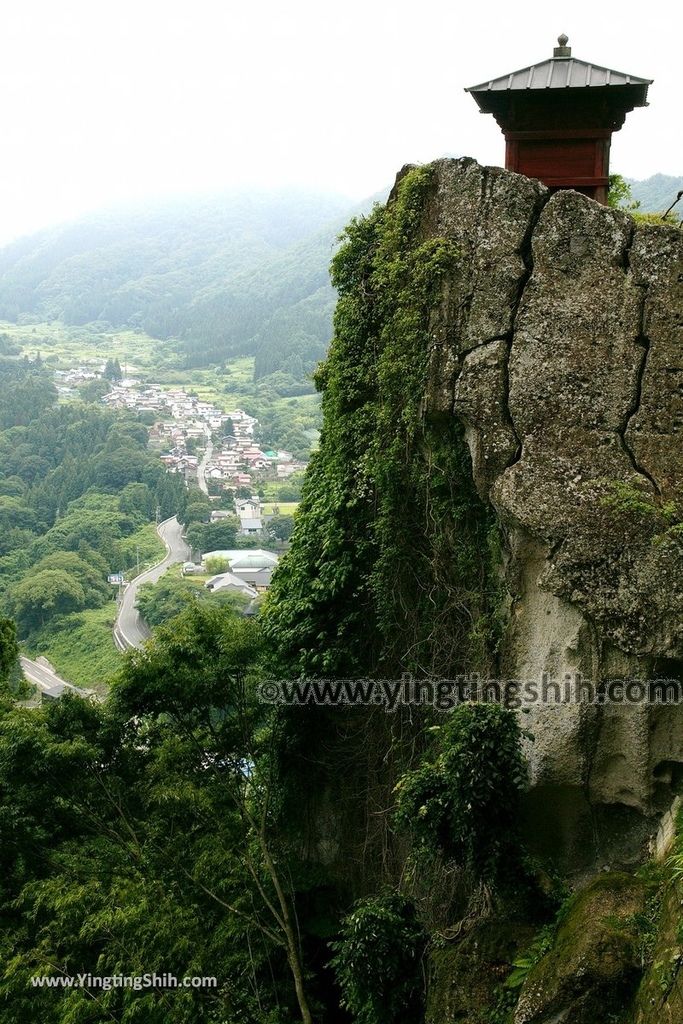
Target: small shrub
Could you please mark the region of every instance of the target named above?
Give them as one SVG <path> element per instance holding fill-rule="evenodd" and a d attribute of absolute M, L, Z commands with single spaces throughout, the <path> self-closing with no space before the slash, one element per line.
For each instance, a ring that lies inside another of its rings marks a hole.
<path fill-rule="evenodd" d="M 552 948 L 556 929 L 555 924 L 548 924 L 543 927 L 534 938 L 530 945 L 513 963 L 513 970 L 505 982 L 505 988 L 517 991 L 523 985 L 530 971 Z"/>
<path fill-rule="evenodd" d="M 214 557 L 206 558 L 205 565 L 206 572 L 212 575 L 216 575 L 227 572 L 229 568 L 229 563 L 227 559 L 216 556 Z"/>
<path fill-rule="evenodd" d="M 342 1004 L 352 1013 L 355 1024 L 398 1024 L 404 1022 L 418 1024 L 423 1018 L 424 982 L 422 959 L 427 943 L 426 933 L 417 919 L 413 905 L 399 893 L 389 892 L 359 901 L 343 922 L 341 939 L 332 945 L 335 956 L 331 963 L 342 992 Z"/>
<path fill-rule="evenodd" d="M 435 760 L 426 760 L 416 769 L 405 774 L 396 787 L 398 797 L 396 815 L 397 823 L 411 831 L 418 853 L 440 854 L 471 870 L 484 881 L 495 882 L 507 867 L 519 864 L 518 826 L 520 794 L 526 784 L 526 769 L 521 750 L 521 731 L 514 712 L 496 704 L 464 705 L 457 707 L 440 731 L 440 752 Z"/>

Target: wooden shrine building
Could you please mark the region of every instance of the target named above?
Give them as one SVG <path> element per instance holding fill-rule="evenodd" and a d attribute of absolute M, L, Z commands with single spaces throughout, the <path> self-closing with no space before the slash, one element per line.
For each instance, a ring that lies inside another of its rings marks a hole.
<path fill-rule="evenodd" d="M 622 127 L 626 114 L 638 106 L 646 106 L 649 80 L 609 69 L 574 58 L 566 35 L 561 35 L 550 59 L 469 88 L 482 113 L 491 113 L 503 131 L 506 142 L 506 168 L 539 179 L 551 189 L 570 188 L 581 192 L 602 203 L 607 202 L 611 134 Z"/>

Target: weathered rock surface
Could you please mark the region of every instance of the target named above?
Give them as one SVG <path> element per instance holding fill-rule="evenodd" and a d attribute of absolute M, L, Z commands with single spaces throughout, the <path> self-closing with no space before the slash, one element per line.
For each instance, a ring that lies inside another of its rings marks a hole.
<path fill-rule="evenodd" d="M 462 259 L 443 287 L 441 303 L 430 320 L 432 342 L 425 406 L 426 416 L 456 415 L 465 424 L 478 491 L 495 505 L 507 534 L 510 619 L 504 646 L 504 671 L 509 678 L 539 680 L 544 672 L 559 680 L 567 673 L 580 673 L 599 688 L 611 677 L 651 678 L 659 673 L 683 675 L 683 233 L 668 226 L 636 225 L 628 215 L 599 205 L 573 191 L 551 194 L 538 182 L 464 159 L 436 162 L 433 191 L 423 215 L 422 235 L 452 239 Z M 528 722 L 536 738 L 530 749 L 534 786 L 574 790 L 584 805 L 575 812 L 590 825 L 591 809 L 605 804 L 648 815 L 662 809 L 679 783 L 683 761 L 683 713 L 681 708 L 597 707 L 586 703 L 569 707 L 532 707 Z"/>
<path fill-rule="evenodd" d="M 482 921 L 454 943 L 433 950 L 430 957 L 430 978 L 428 988 L 429 996 L 425 1019 L 426 1024 L 466 1024 L 486 1020 L 496 1001 L 502 983 L 509 974 L 510 964 L 532 941 L 535 929 L 533 925 L 513 923 L 507 918 L 490 918 Z"/>
<path fill-rule="evenodd" d="M 645 885 L 630 876 L 615 873 L 601 876 L 575 897 L 559 927 L 552 949 L 530 971 L 524 983 L 514 1015 L 514 1024 L 597 1024 L 622 1011 L 639 982 L 641 965 L 637 944 L 637 929 L 634 918 L 642 911 L 646 896 Z"/>
<path fill-rule="evenodd" d="M 442 160 L 435 164 L 435 195 L 426 212 L 423 230 L 426 237 L 446 237 L 454 241 L 461 255 L 457 271 L 445 284 L 441 305 L 433 319 L 432 330 L 433 346 L 430 355 L 430 381 L 427 394 L 428 412 L 452 413 L 455 384 L 466 354 L 489 342 L 511 339 L 517 305 L 528 272 L 527 259 L 532 228 L 547 197 L 547 190 L 538 182 L 494 168 L 483 168 L 473 160 L 465 158 L 458 160 Z M 507 356 L 504 347 L 498 349 L 498 366 L 506 373 Z"/>
<path fill-rule="evenodd" d="M 679 229 L 645 226 L 637 228 L 630 254 L 630 269 L 635 285 L 643 289 L 644 295 L 641 342 L 645 348 L 639 400 L 625 432 L 625 439 L 637 462 L 664 494 L 679 495 L 683 489 L 683 240 Z"/>
<path fill-rule="evenodd" d="M 473 468 L 482 489 L 488 491 L 497 478 L 513 460 L 519 448 L 519 442 L 512 425 L 505 399 L 507 391 L 507 365 L 509 354 L 509 342 L 503 338 L 482 344 L 465 355 L 455 386 L 454 397 L 454 409 L 467 426 L 467 438 L 472 457 Z"/>
<path fill-rule="evenodd" d="M 680 941 L 681 913 L 683 890 L 679 882 L 671 881 L 665 892 L 655 945 L 652 954 L 652 962 L 642 981 L 637 994 L 632 1018 L 633 1024 L 679 1024 L 683 1019 L 683 948 Z"/>

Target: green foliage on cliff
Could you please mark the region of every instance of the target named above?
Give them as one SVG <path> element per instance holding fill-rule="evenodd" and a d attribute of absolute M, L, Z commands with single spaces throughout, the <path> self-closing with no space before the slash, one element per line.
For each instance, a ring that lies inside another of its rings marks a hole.
<path fill-rule="evenodd" d="M 447 857 L 488 882 L 495 882 L 504 874 L 510 875 L 518 869 L 518 835 L 521 795 L 527 780 L 521 749 L 521 733 L 516 714 L 499 705 L 475 705 L 463 704 L 450 714 L 440 731 L 437 756 L 425 760 L 401 779 L 397 787 L 397 823 L 413 835 L 416 852 Z"/>
<path fill-rule="evenodd" d="M 332 962 L 343 996 L 343 1005 L 351 1011 L 355 1024 L 399 1024 L 404 1021 L 418 1024 L 422 1017 L 422 1003 L 424 996 L 424 967 L 421 961 L 429 941 L 411 903 L 399 893 L 387 892 L 359 901 L 343 922 L 341 939 L 333 944 L 335 956 Z"/>
<path fill-rule="evenodd" d="M 454 417 L 441 418 L 425 414 L 424 398 L 428 385 L 431 316 L 440 303 L 443 280 L 458 267 L 459 254 L 447 239 L 423 237 L 422 218 L 432 179 L 429 166 L 406 173 L 387 207 L 376 207 L 370 216 L 353 221 L 333 262 L 333 279 L 340 296 L 335 315 L 335 335 L 328 359 L 316 376 L 323 397 L 324 429 L 304 486 L 291 548 L 275 576 L 265 615 L 265 628 L 283 672 L 350 675 L 374 670 L 442 673 L 486 667 L 495 647 L 496 547 L 492 517 L 475 492 L 464 434 Z"/>

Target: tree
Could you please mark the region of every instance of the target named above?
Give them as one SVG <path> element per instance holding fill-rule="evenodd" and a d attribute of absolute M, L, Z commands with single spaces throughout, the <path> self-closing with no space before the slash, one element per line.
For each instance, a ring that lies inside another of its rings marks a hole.
<path fill-rule="evenodd" d="M 78 387 L 80 398 L 85 402 L 90 403 L 95 403 L 99 402 L 101 398 L 109 392 L 110 388 L 108 381 L 103 378 L 88 381 Z"/>
<path fill-rule="evenodd" d="M 135 448 L 120 448 L 104 453 L 96 458 L 94 465 L 94 482 L 97 487 L 114 491 L 122 489 L 128 482 L 140 482 L 144 470 L 149 464 L 150 458 L 145 452 Z"/>
<path fill-rule="evenodd" d="M 33 529 L 36 525 L 36 517 L 34 511 L 28 507 L 24 499 L 19 497 L 0 496 L 0 530 L 5 531 L 13 527 Z"/>
<path fill-rule="evenodd" d="M 199 490 L 192 493 L 186 504 L 181 520 L 185 526 L 189 527 L 193 523 L 208 523 L 212 507 L 212 503 Z"/>
<path fill-rule="evenodd" d="M 85 603 L 91 606 L 100 606 L 110 597 L 109 588 L 106 579 L 106 564 L 85 543 L 79 546 L 79 552 L 71 551 L 56 551 L 45 556 L 32 567 L 31 573 L 39 575 L 45 570 L 59 570 L 68 574 L 82 586 L 85 597 Z"/>
<path fill-rule="evenodd" d="M 278 495 L 279 500 L 285 502 L 300 501 L 301 497 L 301 484 L 300 479 L 303 475 L 297 473 L 290 476 L 289 480 L 279 488 Z"/>
<path fill-rule="evenodd" d="M 122 370 L 118 358 L 113 359 L 109 358 L 106 363 L 103 372 L 103 377 L 112 381 L 119 381 L 122 377 Z"/>
<path fill-rule="evenodd" d="M 156 626 L 167 621 L 182 612 L 193 599 L 197 593 L 196 588 L 189 586 L 184 579 L 167 573 L 158 582 L 145 584 L 139 589 L 136 602 L 136 606 L 142 616 L 149 626 Z"/>
<path fill-rule="evenodd" d="M 621 208 L 629 211 L 638 210 L 640 203 L 632 200 L 632 190 L 630 185 L 622 175 L 614 173 L 609 176 L 609 182 L 607 202 L 610 207 L 615 208 Z"/>
<path fill-rule="evenodd" d="M 155 503 L 154 496 L 146 483 L 128 483 L 122 490 L 119 497 L 119 509 L 128 514 L 138 516 L 145 521 L 149 521 L 154 517 Z"/>
<path fill-rule="evenodd" d="M 26 493 L 27 486 L 24 480 L 17 475 L 13 475 L 0 480 L 0 496 L 21 497 Z"/>
<path fill-rule="evenodd" d="M 269 521 L 267 525 L 267 531 L 270 536 L 277 540 L 284 541 L 288 541 L 293 533 L 294 527 L 294 517 L 285 515 L 274 515 Z"/>
<path fill-rule="evenodd" d="M 19 649 L 17 641 L 15 623 L 11 619 L 0 617 L 0 685 L 5 684 L 8 680 L 15 665 L 18 657 Z"/>
<path fill-rule="evenodd" d="M 55 403 L 57 393 L 50 378 L 43 372 L 35 370 L 28 366 L 22 371 L 15 367 L 0 379 L 0 430 L 15 425 L 28 424 Z"/>
<path fill-rule="evenodd" d="M 229 589 L 225 589 L 214 592 L 196 586 L 188 579 L 169 571 L 156 583 L 143 584 L 138 593 L 136 606 L 149 626 L 157 626 L 184 612 L 191 603 L 198 602 L 203 605 L 222 608 L 226 614 L 242 612 L 249 599 Z M 215 560 L 221 563 L 220 573 L 224 564 L 227 569 L 227 564 L 222 560 Z"/>
<path fill-rule="evenodd" d="M 55 614 L 64 614 L 83 608 L 86 602 L 86 594 L 80 582 L 63 569 L 45 569 L 27 577 L 12 588 L 10 598 L 16 619 L 27 630 L 45 623 L 46 619 Z"/>
<path fill-rule="evenodd" d="M 187 541 L 194 550 L 204 552 L 215 550 L 227 550 L 235 547 L 239 526 L 239 522 L 236 517 L 231 517 L 212 523 L 195 523 L 187 528 Z"/>
<path fill-rule="evenodd" d="M 277 791 L 272 729 L 256 696 L 250 668 L 260 654 L 257 624 L 221 610 L 191 606 L 169 626 L 158 629 L 147 648 L 128 659 L 106 705 L 95 705 L 68 695 L 44 708 L 0 708 L 0 867 L 3 879 L 3 962 L 0 968 L 0 1001 L 15 1024 L 126 1020 L 157 1024 L 214 1024 L 218 1021 L 263 1024 L 299 1019 L 311 1024 L 289 867 L 294 856 L 277 830 Z M 108 990 L 34 989 L 29 980 L 34 974 L 160 974 L 170 969 L 178 976 L 217 976 L 219 988 L 135 991 L 121 986 Z"/>
<path fill-rule="evenodd" d="M 181 873 L 196 882 L 206 894 L 231 913 L 256 925 L 264 936 L 285 951 L 294 984 L 302 1024 L 314 1024 L 308 1001 L 292 888 L 283 864 L 273 817 L 276 763 L 271 746 L 275 732 L 259 728 L 261 712 L 244 672 L 259 652 L 258 631 L 256 623 L 192 604 L 184 616 L 159 629 L 152 643 L 128 660 L 113 693 L 114 704 L 129 721 L 133 715 L 145 735 L 152 723 L 158 739 L 169 732 L 184 743 L 186 756 L 194 757 L 205 782 L 207 796 L 212 791 L 219 805 L 234 809 L 245 830 L 242 843 L 220 844 L 221 812 L 214 819 L 215 807 L 209 812 L 212 841 L 219 840 L 225 866 L 210 888 L 205 885 L 207 858 L 183 857 Z M 230 879 L 237 875 L 252 880 L 251 900 L 245 906 L 237 890 L 230 891 Z M 234 864 L 225 864 L 225 853 Z"/>
<path fill-rule="evenodd" d="M 176 474 L 170 474 L 164 471 L 160 475 L 155 490 L 155 497 L 159 507 L 160 519 L 164 520 L 177 513 L 180 521 L 184 523 L 184 512 L 188 498 L 187 491 L 182 477 Z"/>

